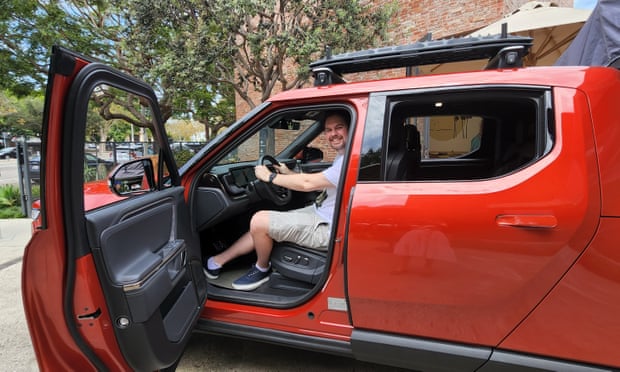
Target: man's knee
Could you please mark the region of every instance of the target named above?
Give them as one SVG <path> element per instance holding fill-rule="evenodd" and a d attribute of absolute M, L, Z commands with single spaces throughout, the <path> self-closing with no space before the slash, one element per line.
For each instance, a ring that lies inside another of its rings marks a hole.
<path fill-rule="evenodd" d="M 269 211 L 262 210 L 255 213 L 251 219 L 250 224 L 250 233 L 268 233 L 269 229 Z"/>

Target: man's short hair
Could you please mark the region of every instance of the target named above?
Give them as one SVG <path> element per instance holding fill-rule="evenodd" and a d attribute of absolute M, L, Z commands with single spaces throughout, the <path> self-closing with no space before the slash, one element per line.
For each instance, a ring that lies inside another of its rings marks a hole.
<path fill-rule="evenodd" d="M 325 112 L 323 123 L 323 128 L 327 118 L 331 116 L 339 116 L 344 122 L 348 129 L 350 126 L 350 122 L 351 120 L 349 112 L 345 110 L 339 109 L 341 110 L 329 110 Z"/>

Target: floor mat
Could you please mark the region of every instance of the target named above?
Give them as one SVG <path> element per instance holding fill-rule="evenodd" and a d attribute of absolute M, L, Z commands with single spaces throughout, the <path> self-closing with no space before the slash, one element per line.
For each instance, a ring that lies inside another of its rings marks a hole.
<path fill-rule="evenodd" d="M 220 272 L 218 279 L 207 279 L 209 283 L 221 287 L 225 288 L 232 289 L 232 282 L 234 281 L 246 273 L 250 269 L 247 267 L 245 268 L 225 269 Z"/>

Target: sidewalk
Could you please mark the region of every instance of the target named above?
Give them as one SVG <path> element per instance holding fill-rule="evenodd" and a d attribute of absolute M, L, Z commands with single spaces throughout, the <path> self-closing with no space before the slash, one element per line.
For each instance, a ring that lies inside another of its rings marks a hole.
<path fill-rule="evenodd" d="M 31 234 L 30 219 L 25 218 L 21 219 L 0 219 L 0 289 L 0 308 L 2 312 L 0 319 L 0 371 L 39 371 L 24 316 L 21 293 L 21 279 L 22 257 L 25 246 L 29 240 Z"/>

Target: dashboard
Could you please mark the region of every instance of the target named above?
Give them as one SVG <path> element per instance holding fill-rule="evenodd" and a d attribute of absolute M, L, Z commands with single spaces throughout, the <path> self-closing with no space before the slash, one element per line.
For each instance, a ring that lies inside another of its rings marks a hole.
<path fill-rule="evenodd" d="M 243 162 L 239 163 L 218 165 L 203 173 L 199 180 L 193 200 L 198 229 L 202 229 L 243 213 L 247 213 L 253 204 L 264 201 L 265 197 L 258 192 L 257 187 L 253 184 L 256 179 L 254 168 L 257 162 Z M 308 200 L 314 200 L 314 193 L 298 193 L 291 206 L 300 207 Z M 304 168 L 304 172 L 312 173 L 320 171 L 328 167 L 331 163 L 307 163 Z M 292 159 L 278 160 L 285 164 L 291 169 L 296 166 L 296 161 Z"/>
<path fill-rule="evenodd" d="M 236 168 L 230 169 L 230 174 L 234 185 L 240 188 L 245 188 L 250 183 L 257 179 L 254 171 L 254 167 L 249 167 L 245 166 L 247 167 Z"/>
<path fill-rule="evenodd" d="M 216 166 L 202 176 L 199 187 L 204 187 L 220 189 L 230 198 L 235 199 L 244 198 L 253 193 L 252 183 L 257 180 L 254 171 L 256 162 L 245 162 L 240 163 L 221 165 Z M 295 165 L 295 160 L 287 160 L 283 162 L 290 167 Z"/>

